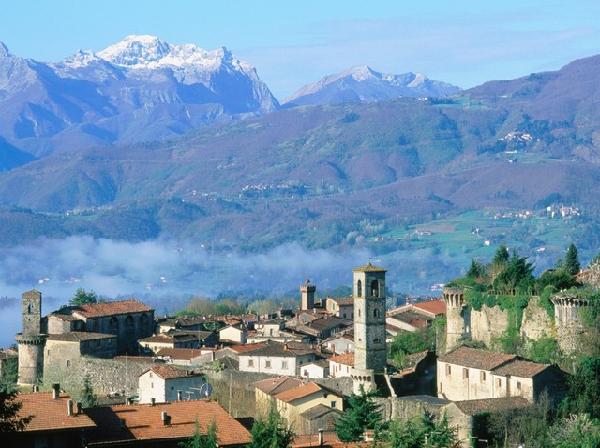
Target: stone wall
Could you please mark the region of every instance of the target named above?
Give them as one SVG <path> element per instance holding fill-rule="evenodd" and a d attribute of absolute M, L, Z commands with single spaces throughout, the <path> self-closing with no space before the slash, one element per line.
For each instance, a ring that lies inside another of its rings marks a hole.
<path fill-rule="evenodd" d="M 523 315 L 520 332 L 521 336 L 525 339 L 536 340 L 546 337 L 556 337 L 556 331 L 553 318 L 549 316 L 545 308 L 540 305 L 540 298 L 537 296 L 533 296 L 530 300 L 527 307 L 523 311 Z"/>
<path fill-rule="evenodd" d="M 426 411 L 435 415 L 439 416 L 443 406 L 447 405 L 449 401 L 444 399 L 428 396 L 414 395 L 416 396 L 388 398 L 377 398 L 376 401 L 380 406 L 381 411 L 385 420 L 390 420 L 392 419 L 405 421 L 420 416 Z"/>
<path fill-rule="evenodd" d="M 493 339 L 500 337 L 504 333 L 508 326 L 509 320 L 508 315 L 508 311 L 503 310 L 496 306 L 494 307 L 488 307 L 487 305 L 483 305 L 480 311 L 475 310 L 471 310 L 471 336 L 473 340 L 480 341 L 489 347 Z"/>

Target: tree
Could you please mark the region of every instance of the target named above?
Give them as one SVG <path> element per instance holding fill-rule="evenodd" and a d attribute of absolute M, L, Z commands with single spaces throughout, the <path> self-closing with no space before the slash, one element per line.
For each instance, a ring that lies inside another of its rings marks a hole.
<path fill-rule="evenodd" d="M 207 429 L 207 433 L 203 434 L 201 433 L 198 421 L 196 420 L 195 432 L 193 436 L 189 439 L 183 442 L 179 443 L 179 448 L 215 448 L 218 446 L 217 433 L 217 427 L 215 421 L 212 422 Z"/>
<path fill-rule="evenodd" d="M 457 429 L 450 426 L 445 413 L 440 418 L 435 419 L 432 414 L 425 412 L 422 415 L 407 421 L 396 420 L 392 421 L 388 431 L 386 437 L 392 448 L 421 448 L 425 446 L 433 448 L 452 448 L 460 446 L 458 439 Z"/>
<path fill-rule="evenodd" d="M 81 394 L 82 408 L 89 408 L 93 407 L 97 405 L 97 397 L 94 393 L 93 389 L 89 375 L 86 375 L 83 380 L 83 386 Z"/>
<path fill-rule="evenodd" d="M 97 303 L 98 299 L 97 294 L 92 290 L 86 291 L 82 288 L 78 288 L 73 296 L 68 303 L 72 306 L 78 306 L 93 303 Z"/>
<path fill-rule="evenodd" d="M 578 258 L 578 252 L 576 247 L 572 242 L 568 248 L 563 265 L 563 269 L 571 275 L 575 275 L 579 272 L 581 267 Z"/>
<path fill-rule="evenodd" d="M 600 421 L 597 419 L 592 419 L 585 413 L 580 415 L 570 415 L 569 417 L 557 420 L 552 427 L 550 431 L 550 440 L 552 448 L 596 448 L 600 446 Z"/>
<path fill-rule="evenodd" d="M 295 436 L 291 429 L 279 414 L 274 406 L 272 405 L 266 418 L 258 418 L 253 424 L 251 432 L 251 440 L 249 448 L 289 448 L 291 445 Z"/>
<path fill-rule="evenodd" d="M 470 267 L 467 273 L 467 278 L 469 278 L 475 280 L 481 279 L 487 275 L 487 270 L 485 265 L 473 259 L 471 263 Z"/>
<path fill-rule="evenodd" d="M 2 374 L 0 378 L 0 391 L 11 392 L 17 390 L 16 387 L 18 376 L 18 358 L 14 357 L 15 358 L 9 358 L 5 361 L 4 366 L 2 369 Z"/>
<path fill-rule="evenodd" d="M 361 384 L 359 395 L 352 394 L 349 398 L 347 408 L 337 421 L 335 427 L 337 435 L 342 442 L 350 442 L 362 440 L 365 430 L 377 430 L 381 424 L 382 420 L 382 416 L 378 405 L 374 400 L 377 392 L 365 392 L 364 388 Z"/>
<path fill-rule="evenodd" d="M 509 259 L 510 255 L 507 247 L 503 243 L 497 250 L 494 256 L 492 263 L 495 265 L 503 265 L 507 263 Z"/>
<path fill-rule="evenodd" d="M 17 392 L 15 391 L 0 390 L 0 433 L 9 433 L 24 430 L 26 426 L 31 420 L 31 416 L 21 417 L 18 414 L 22 406 L 22 405 L 17 399 Z"/>
<path fill-rule="evenodd" d="M 505 264 L 504 268 L 495 279 L 493 283 L 494 290 L 500 293 L 509 294 L 513 294 L 517 292 L 517 290 L 521 292 L 531 292 L 529 291 L 533 286 L 535 280 L 533 276 L 533 264 L 527 261 L 527 258 L 518 256 L 516 252 L 515 252 Z"/>
<path fill-rule="evenodd" d="M 563 415 L 586 413 L 595 418 L 600 418 L 600 402 L 598 398 L 600 395 L 600 357 L 587 357 L 582 359 L 577 367 L 574 375 L 570 377 L 568 383 L 569 387 L 567 395 L 561 404 L 561 408 Z"/>

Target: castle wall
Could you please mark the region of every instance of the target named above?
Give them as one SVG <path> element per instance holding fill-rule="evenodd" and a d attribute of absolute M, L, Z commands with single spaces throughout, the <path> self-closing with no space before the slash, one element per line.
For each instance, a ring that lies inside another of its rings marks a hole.
<path fill-rule="evenodd" d="M 18 383 L 22 385 L 32 385 L 37 384 L 43 372 L 44 346 L 44 340 L 41 336 L 38 338 L 34 337 L 24 338 L 17 338 L 18 342 Z"/>
<path fill-rule="evenodd" d="M 493 339 L 500 337 L 508 327 L 509 320 L 508 317 L 508 311 L 501 310 L 500 307 L 488 307 L 487 305 L 483 305 L 480 311 L 472 309 L 470 317 L 471 323 L 471 336 L 473 340 L 484 342 L 489 347 Z"/>
<path fill-rule="evenodd" d="M 540 298 L 537 296 L 531 298 L 527 307 L 523 311 L 523 315 L 520 333 L 524 339 L 537 340 L 546 337 L 554 337 L 556 334 L 554 323 L 554 319 L 550 317 L 545 309 L 540 306 Z"/>

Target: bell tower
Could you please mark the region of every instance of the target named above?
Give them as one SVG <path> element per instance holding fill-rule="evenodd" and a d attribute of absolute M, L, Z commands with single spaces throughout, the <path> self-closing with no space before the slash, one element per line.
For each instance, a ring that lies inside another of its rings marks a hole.
<path fill-rule="evenodd" d="M 385 315 L 386 309 L 385 278 L 386 270 L 369 263 L 353 270 L 354 325 L 354 368 L 352 372 L 354 393 L 359 393 L 361 384 L 367 392 L 376 388 L 375 379 L 375 374 L 383 374 L 386 368 L 387 356 L 385 334 Z"/>
<path fill-rule="evenodd" d="M 314 308 L 314 301 L 316 289 L 316 286 L 307 279 L 300 287 L 301 297 L 301 310 L 310 310 Z"/>
<path fill-rule="evenodd" d="M 22 333 L 18 334 L 16 338 L 18 345 L 18 384 L 23 385 L 36 385 L 42 376 L 43 366 L 43 354 L 46 337 L 46 335 L 41 334 L 41 318 L 42 294 L 36 290 L 32 290 L 22 294 Z"/>

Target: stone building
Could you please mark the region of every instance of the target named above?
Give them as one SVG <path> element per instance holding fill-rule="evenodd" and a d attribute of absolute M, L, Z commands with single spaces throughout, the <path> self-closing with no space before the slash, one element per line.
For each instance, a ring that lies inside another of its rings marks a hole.
<path fill-rule="evenodd" d="M 117 336 L 117 348 L 119 353 L 136 354 L 138 349 L 138 340 L 152 335 L 154 330 L 154 310 L 146 305 L 134 299 L 86 304 L 78 306 L 66 307 L 48 316 L 48 330 L 50 334 L 60 334 L 76 330 L 99 333 L 110 334 Z"/>
<path fill-rule="evenodd" d="M 354 353 L 349 352 L 349 353 L 340 354 L 332 356 L 329 360 L 329 370 L 331 377 L 336 378 L 347 377 L 351 377 L 352 372 L 354 365 Z"/>
<path fill-rule="evenodd" d="M 251 351 L 240 353 L 238 357 L 240 371 L 267 373 L 275 375 L 298 376 L 301 374 L 301 367 L 313 361 L 317 358 L 315 351 L 310 345 L 299 343 L 283 343 L 272 341 L 266 341 L 261 347 Z"/>
<path fill-rule="evenodd" d="M 162 349 L 186 348 L 195 349 L 200 348 L 200 342 L 196 336 L 186 333 L 181 333 L 168 334 L 162 333 L 157 335 L 152 336 L 141 339 L 139 341 L 140 352 L 155 354 Z"/>
<path fill-rule="evenodd" d="M 551 400 L 559 400 L 563 396 L 564 374 L 556 366 L 531 362 L 520 358 L 515 355 L 492 352 L 463 346 L 438 358 L 437 365 L 437 391 L 439 397 L 455 401 L 493 398 L 514 397 L 522 397 L 533 403 L 545 390 Z"/>
<path fill-rule="evenodd" d="M 354 299 L 351 297 L 336 298 L 328 297 L 325 302 L 325 307 L 326 311 L 340 318 L 345 319 L 354 319 Z"/>
<path fill-rule="evenodd" d="M 19 333 L 16 338 L 18 345 L 18 384 L 23 385 L 32 385 L 37 384 L 43 375 L 44 355 L 44 347 L 47 335 L 42 334 L 41 323 L 42 293 L 36 290 L 32 290 L 22 294 L 22 333 Z"/>
<path fill-rule="evenodd" d="M 581 310 L 586 309 L 590 304 L 588 299 L 580 297 L 575 293 L 566 291 L 553 296 L 551 300 L 554 306 L 555 322 L 557 333 L 557 338 L 559 346 L 564 353 L 569 354 L 581 348 L 582 344 L 582 339 L 589 330 L 584 325 L 581 318 Z"/>
<path fill-rule="evenodd" d="M 151 403 L 153 399 L 157 403 L 180 401 L 184 399 L 196 399 L 203 398 L 201 395 L 201 388 L 205 381 L 203 375 L 193 373 L 167 365 L 155 365 L 140 375 L 138 383 L 139 404 Z"/>
<path fill-rule="evenodd" d="M 248 332 L 246 328 L 243 324 L 232 324 L 234 325 L 229 325 L 219 330 L 219 342 L 231 343 L 246 344 L 248 339 Z"/>
<path fill-rule="evenodd" d="M 354 392 L 359 394 L 361 385 L 368 391 L 376 389 L 375 375 L 380 375 L 384 373 L 387 359 L 385 325 L 386 310 L 385 277 L 386 270 L 369 263 L 353 270 L 354 325 L 354 367 L 352 374 Z"/>
<path fill-rule="evenodd" d="M 57 366 L 62 366 L 68 369 L 82 356 L 91 356 L 99 358 L 113 358 L 117 353 L 117 336 L 101 333 L 76 332 L 48 335 L 44 350 L 44 371 Z"/>

